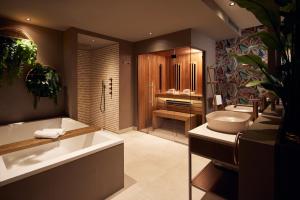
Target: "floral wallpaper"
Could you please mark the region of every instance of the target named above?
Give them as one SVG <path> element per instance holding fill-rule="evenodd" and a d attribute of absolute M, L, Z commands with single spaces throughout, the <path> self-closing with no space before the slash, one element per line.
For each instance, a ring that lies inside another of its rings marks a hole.
<path fill-rule="evenodd" d="M 256 37 L 248 37 L 258 31 L 262 31 L 262 27 L 254 27 L 256 28 L 246 29 L 242 31 L 242 37 L 226 40 L 218 41 L 216 44 L 216 77 L 219 83 L 219 89 L 222 95 L 224 101 L 228 104 L 236 103 L 243 104 L 249 104 L 249 97 L 258 97 L 259 93 L 256 88 L 248 88 L 244 86 L 248 83 L 253 80 L 261 80 L 263 77 L 262 73 L 257 69 L 253 68 L 252 66 L 244 65 L 237 63 L 236 59 L 231 56 L 231 54 L 255 54 L 263 58 L 264 61 L 267 62 L 267 51 L 263 47 L 262 43 L 260 39 Z"/>

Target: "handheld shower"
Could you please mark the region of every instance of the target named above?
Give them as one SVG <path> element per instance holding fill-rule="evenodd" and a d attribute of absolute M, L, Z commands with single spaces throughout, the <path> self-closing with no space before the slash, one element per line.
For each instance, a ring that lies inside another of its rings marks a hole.
<path fill-rule="evenodd" d="M 105 111 L 105 106 L 106 108 L 105 102 L 106 104 L 105 100 L 106 102 L 105 95 L 105 90 L 106 86 L 105 85 L 104 80 L 102 80 L 101 94 L 100 105 L 100 110 L 103 114 Z"/>

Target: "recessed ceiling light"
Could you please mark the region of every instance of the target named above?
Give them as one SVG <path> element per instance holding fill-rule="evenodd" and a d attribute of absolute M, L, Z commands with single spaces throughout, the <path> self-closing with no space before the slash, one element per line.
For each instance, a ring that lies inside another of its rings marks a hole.
<path fill-rule="evenodd" d="M 26 17 L 26 21 L 31 21 L 31 18 L 28 17 L 27 19 Z"/>
<path fill-rule="evenodd" d="M 235 2 L 231 1 L 229 4 L 229 6 L 234 6 L 235 4 Z"/>

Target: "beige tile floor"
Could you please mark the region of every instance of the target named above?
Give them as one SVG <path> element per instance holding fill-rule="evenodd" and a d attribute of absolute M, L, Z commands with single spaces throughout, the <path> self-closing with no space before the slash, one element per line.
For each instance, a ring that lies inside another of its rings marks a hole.
<path fill-rule="evenodd" d="M 125 188 L 108 198 L 111 200 L 184 200 L 188 199 L 188 146 L 180 143 L 168 140 L 155 136 L 136 131 L 132 131 L 119 135 L 124 139 L 125 147 Z M 209 160 L 198 156 L 193 156 L 193 174 L 196 174 L 208 164 Z M 205 193 L 202 191 L 195 188 L 193 190 L 193 199 L 201 199 Z"/>

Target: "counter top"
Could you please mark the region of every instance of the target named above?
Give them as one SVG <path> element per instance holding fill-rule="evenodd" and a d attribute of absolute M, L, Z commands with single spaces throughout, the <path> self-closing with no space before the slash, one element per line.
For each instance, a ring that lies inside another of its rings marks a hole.
<path fill-rule="evenodd" d="M 279 105 L 275 111 L 271 111 L 270 105 L 254 122 L 252 126 L 250 126 L 248 130 L 244 132 L 244 133 L 240 138 L 240 139 L 255 142 L 262 143 L 262 144 L 274 146 L 276 142 L 277 133 L 280 126 L 281 120 L 281 115 L 282 109 Z"/>
<path fill-rule="evenodd" d="M 217 141 L 215 140 L 222 142 L 230 143 L 231 144 L 235 144 L 236 135 L 235 134 L 231 134 L 214 131 L 210 129 L 207 126 L 209 125 L 206 123 L 193 129 L 188 132 L 191 137 L 199 137 L 203 138 L 203 137 L 211 141 Z"/>

